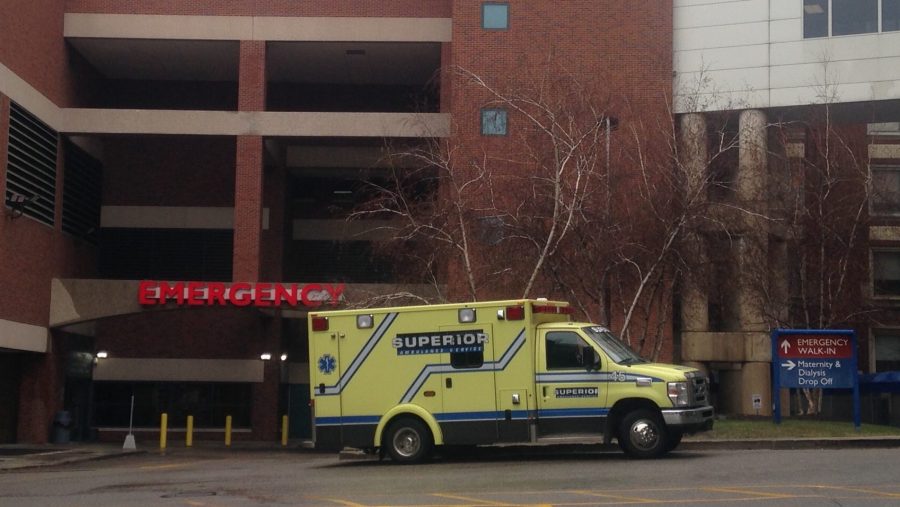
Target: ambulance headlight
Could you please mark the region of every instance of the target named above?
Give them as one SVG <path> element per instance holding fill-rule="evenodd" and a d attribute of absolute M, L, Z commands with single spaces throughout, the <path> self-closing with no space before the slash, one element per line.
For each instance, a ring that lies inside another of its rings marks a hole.
<path fill-rule="evenodd" d="M 366 315 L 358 315 L 356 321 L 357 319 L 357 328 L 362 329 L 367 329 L 373 327 L 374 320 L 373 315 L 370 314 Z"/>
<path fill-rule="evenodd" d="M 471 323 L 476 321 L 476 313 L 475 309 L 469 308 L 463 308 L 459 309 L 458 316 L 458 321 L 461 323 Z"/>
<path fill-rule="evenodd" d="M 674 406 L 678 407 L 683 406 L 689 406 L 689 399 L 688 382 L 670 382 L 667 384 L 668 388 L 668 396 Z"/>

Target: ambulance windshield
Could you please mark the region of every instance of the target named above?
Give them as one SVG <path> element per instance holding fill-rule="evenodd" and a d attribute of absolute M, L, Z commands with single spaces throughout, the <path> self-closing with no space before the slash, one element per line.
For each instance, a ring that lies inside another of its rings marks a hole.
<path fill-rule="evenodd" d="M 628 364 L 643 363 L 647 362 L 634 352 L 625 344 L 618 339 L 606 328 L 599 326 L 589 326 L 582 329 L 596 344 L 601 347 L 611 360 L 618 364 Z"/>

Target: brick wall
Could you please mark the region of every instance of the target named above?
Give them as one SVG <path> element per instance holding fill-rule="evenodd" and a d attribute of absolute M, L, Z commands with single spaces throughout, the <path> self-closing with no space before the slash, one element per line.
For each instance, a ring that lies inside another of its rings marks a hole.
<path fill-rule="evenodd" d="M 203 136 L 108 136 L 103 139 L 104 159 L 103 205 L 165 206 L 234 206 L 235 139 L 231 137 Z"/>
<path fill-rule="evenodd" d="M 255 16 L 373 16 L 396 17 L 448 17 L 450 10 L 450 0 L 343 0 L 338 2 L 327 0 L 189 0 L 66 0 L 65 5 L 66 12 L 92 13 L 206 15 Z"/>

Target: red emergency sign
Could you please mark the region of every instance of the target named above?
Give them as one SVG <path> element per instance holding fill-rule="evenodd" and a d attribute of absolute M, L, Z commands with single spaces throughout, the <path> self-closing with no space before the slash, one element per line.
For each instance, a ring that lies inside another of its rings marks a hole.
<path fill-rule="evenodd" d="M 837 335 L 782 335 L 777 345 L 779 358 L 849 358 L 853 357 L 852 342 L 849 336 Z"/>
<path fill-rule="evenodd" d="M 172 302 L 182 305 L 197 306 L 247 306 L 268 307 L 284 305 L 293 306 L 300 304 L 309 307 L 318 307 L 327 302 L 333 306 L 338 305 L 345 285 L 315 284 L 305 284 L 255 283 L 237 282 L 230 284 L 218 282 L 201 282 L 193 281 L 185 282 L 141 281 L 138 290 L 138 300 L 141 305 L 162 305 Z"/>

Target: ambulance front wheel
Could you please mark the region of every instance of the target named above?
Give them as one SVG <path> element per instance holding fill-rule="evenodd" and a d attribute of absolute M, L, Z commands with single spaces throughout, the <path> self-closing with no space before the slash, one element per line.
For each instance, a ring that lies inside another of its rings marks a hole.
<path fill-rule="evenodd" d="M 619 430 L 618 441 L 621 448 L 628 456 L 636 458 L 653 458 L 665 454 L 670 448 L 666 428 L 659 415 L 649 410 L 637 410 L 627 414 L 622 420 Z"/>
<path fill-rule="evenodd" d="M 403 418 L 397 420 L 390 425 L 385 437 L 384 444 L 393 461 L 404 464 L 417 463 L 426 459 L 431 453 L 433 446 L 433 439 L 429 430 L 420 420 L 411 418 Z"/>

